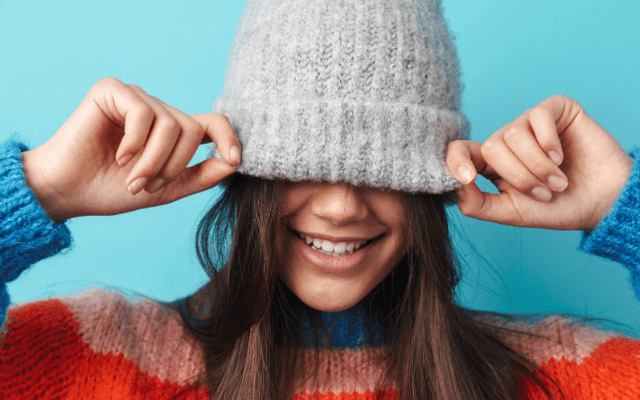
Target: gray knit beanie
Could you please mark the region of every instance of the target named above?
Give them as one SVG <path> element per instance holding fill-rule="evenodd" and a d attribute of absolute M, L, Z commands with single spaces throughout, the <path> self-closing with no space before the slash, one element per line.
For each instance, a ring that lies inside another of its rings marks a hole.
<path fill-rule="evenodd" d="M 242 164 L 236 169 L 240 173 L 272 179 L 340 182 L 410 192 L 444 193 L 448 204 L 452 202 L 452 190 L 462 186 L 449 172 L 444 161 L 447 146 L 452 140 L 467 139 L 469 124 L 461 109 L 461 90 L 459 63 L 451 34 L 443 17 L 439 0 L 248 0 L 246 10 L 231 50 L 223 93 L 213 104 L 212 111 L 228 117 L 242 144 Z M 222 159 L 217 149 L 215 157 Z"/>

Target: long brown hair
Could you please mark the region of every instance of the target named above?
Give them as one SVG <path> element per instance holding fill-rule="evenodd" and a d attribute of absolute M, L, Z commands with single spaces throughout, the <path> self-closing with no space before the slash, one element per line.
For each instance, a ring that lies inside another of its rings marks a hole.
<path fill-rule="evenodd" d="M 383 323 L 390 328 L 389 350 L 376 360 L 386 372 L 378 386 L 382 388 L 397 388 L 403 400 L 432 399 L 452 400 L 489 399 L 516 399 L 520 394 L 522 382 L 538 386 L 551 398 L 547 385 L 552 384 L 562 393 L 553 380 L 541 371 L 536 372 L 545 376 L 546 385 L 537 377 L 534 363 L 505 344 L 500 338 L 502 334 L 539 336 L 485 323 L 470 317 L 464 308 L 457 305 L 455 289 L 461 279 L 460 267 L 449 235 L 444 196 L 424 194 L 404 194 L 404 207 L 407 243 L 406 255 L 385 279 L 361 301 L 372 312 L 376 310 L 384 315 Z M 274 238 L 279 225 L 279 212 L 284 182 L 234 174 L 221 183 L 223 194 L 198 224 L 196 244 L 197 256 L 211 280 L 211 310 L 206 320 L 194 325 L 192 317 L 182 310 L 180 314 L 187 330 L 203 343 L 206 369 L 199 383 L 206 386 L 212 399 L 290 399 L 295 392 L 294 380 L 300 331 L 300 311 L 304 306 L 275 273 Z M 327 348 L 330 334 L 322 325 L 319 311 L 308 308 L 314 328 L 324 334 L 316 336 L 316 361 L 319 357 L 320 337 Z"/>

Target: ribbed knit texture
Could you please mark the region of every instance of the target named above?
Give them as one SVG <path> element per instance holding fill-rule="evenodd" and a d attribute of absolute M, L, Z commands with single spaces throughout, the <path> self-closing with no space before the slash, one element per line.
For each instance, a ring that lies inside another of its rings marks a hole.
<path fill-rule="evenodd" d="M 444 193 L 462 186 L 449 172 L 444 161 L 447 144 L 454 140 L 467 138 L 470 125 L 461 110 L 461 90 L 459 63 L 451 34 L 443 18 L 439 0 L 248 0 L 245 14 L 231 50 L 223 93 L 212 105 L 212 112 L 226 114 L 242 144 L 243 161 L 237 172 L 274 179 L 340 182 L 413 192 Z"/>
<path fill-rule="evenodd" d="M 640 147 L 634 147 L 628 154 L 636 160 L 634 168 L 623 191 L 610 211 L 602 221 L 597 229 L 591 233 L 584 232 L 580 245 L 582 251 L 610 259 L 623 265 L 630 271 L 630 282 L 635 292 L 636 297 L 640 299 L 640 259 L 640 246 L 625 246 L 624 243 L 640 243 L 640 171 L 637 167 L 637 158 L 640 153 Z"/>
<path fill-rule="evenodd" d="M 27 146 L 12 140 L 8 140 L 0 148 L 0 326 L 4 319 L 5 311 L 9 304 L 9 299 L 5 284 L 17 278 L 19 274 L 35 262 L 55 254 L 63 249 L 71 246 L 71 237 L 70 232 L 64 223 L 55 223 L 49 219 L 46 213 L 39 204 L 32 190 L 26 186 L 21 160 L 21 152 L 29 150 Z"/>
<path fill-rule="evenodd" d="M 207 399 L 206 387 L 195 385 L 195 376 L 203 371 L 203 347 L 184 331 L 177 312 L 146 299 L 134 301 L 115 291 L 91 289 L 77 295 L 34 302 L 8 308 L 6 323 L 0 328 L 0 399 L 166 399 L 183 389 L 191 388 L 190 399 Z M 573 323 L 570 318 L 558 315 L 542 316 L 534 314 L 507 324 L 515 329 L 528 330 L 561 341 L 561 345 L 534 339 L 523 340 L 505 336 L 503 341 L 515 350 L 529 355 L 539 367 L 538 376 L 545 382 L 541 372 L 551 375 L 560 385 L 568 399 L 640 399 L 640 340 L 608 328 Z M 305 346 L 303 359 L 296 369 L 295 382 L 299 384 L 294 400 L 377 399 L 400 399 L 400 394 L 395 387 L 381 387 L 376 383 L 382 371 L 379 366 L 363 364 L 384 350 L 384 329 L 361 308 L 355 307 L 342 312 L 321 314 L 325 324 L 333 325 L 331 346 L 320 353 L 321 388 L 315 392 L 301 379 L 314 364 L 313 351 Z M 11 233 L 12 240 L 0 239 L 0 278 L 11 280 L 30 265 L 67 247 L 70 242 L 69 231 L 61 224 L 43 221 L 46 215 L 32 195 L 14 196 L 12 190 L 26 192 L 24 175 L 20 173 L 18 149 L 26 150 L 26 146 L 7 143 L 0 148 L 1 219 L 2 233 Z M 633 274 L 638 275 L 637 257 L 640 240 L 636 227 L 638 219 L 626 217 L 640 210 L 639 183 L 640 163 L 636 162 L 629 180 L 611 211 L 596 230 L 581 241 L 583 251 L 622 261 Z M 524 390 L 522 398 L 543 399 L 543 394 L 521 380 Z M 4 211 L 10 208 L 24 213 L 12 230 L 6 228 L 15 215 Z M 468 315 L 489 322 L 500 323 L 488 313 L 473 311 Z M 48 229 L 61 233 L 49 240 L 42 240 L 42 232 Z M 310 338 L 315 334 L 303 323 L 305 337 Z"/>

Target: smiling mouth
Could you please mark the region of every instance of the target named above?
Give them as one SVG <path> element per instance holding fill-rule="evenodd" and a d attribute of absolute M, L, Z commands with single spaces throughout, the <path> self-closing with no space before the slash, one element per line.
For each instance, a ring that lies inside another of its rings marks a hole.
<path fill-rule="evenodd" d="M 329 241 L 319 239 L 315 239 L 304 234 L 302 234 L 292 229 L 292 233 L 306 245 L 315 251 L 330 256 L 349 256 L 366 247 L 381 237 L 382 235 L 366 241 L 347 243 L 343 242 L 335 244 Z"/>

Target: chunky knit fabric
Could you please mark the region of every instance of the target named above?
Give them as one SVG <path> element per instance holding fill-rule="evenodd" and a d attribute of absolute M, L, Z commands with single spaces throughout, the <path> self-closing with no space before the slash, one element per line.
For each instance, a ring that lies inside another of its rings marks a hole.
<path fill-rule="evenodd" d="M 145 299 L 134 300 L 116 291 L 91 289 L 74 296 L 50 299 L 9 307 L 0 334 L 0 399 L 166 399 L 184 389 L 191 389 L 190 399 L 207 399 L 206 388 L 195 385 L 195 376 L 203 370 L 203 347 L 183 330 L 180 318 L 175 310 Z M 577 323 L 562 315 L 531 315 L 509 323 L 514 328 L 536 332 L 558 340 L 558 344 L 532 339 L 523 342 L 506 336 L 502 339 L 515 350 L 530 355 L 538 367 L 557 381 L 569 399 L 640 399 L 640 340 L 610 328 Z M 299 384 L 294 399 L 398 399 L 401 395 L 395 387 L 379 387 L 376 383 L 381 371 L 377 366 L 365 363 L 384 348 L 380 327 L 362 309 L 355 307 L 343 312 L 323 314 L 323 322 L 334 324 L 331 347 L 321 352 L 320 367 L 322 387 L 315 393 L 300 379 L 313 362 L 309 348 L 295 378 Z M 8 141 L 0 149 L 0 282 L 5 306 L 8 302 L 5 283 L 17 278 L 21 272 L 37 261 L 69 247 L 71 243 L 69 229 L 48 219 L 25 182 L 20 161 L 20 151 L 26 150 L 26 146 Z M 638 226 L 640 207 L 640 163 L 636 163 L 629 180 L 611 211 L 595 231 L 582 237 L 580 248 L 584 251 L 606 257 L 621 263 L 631 272 L 631 280 L 639 301 L 638 276 L 640 237 Z M 523 398 L 542 399 L 542 394 L 523 381 Z M 502 323 L 487 313 L 470 311 L 469 316 L 497 324 Z"/>
<path fill-rule="evenodd" d="M 212 112 L 227 115 L 241 142 L 243 162 L 238 168 L 239 173 L 275 179 L 341 182 L 412 192 L 444 193 L 463 186 L 448 171 L 444 160 L 447 144 L 454 140 L 467 138 L 469 129 L 468 122 L 462 111 L 459 63 L 452 35 L 442 15 L 440 0 L 249 0 L 230 54 L 225 85 L 221 96 L 213 103 Z"/>

